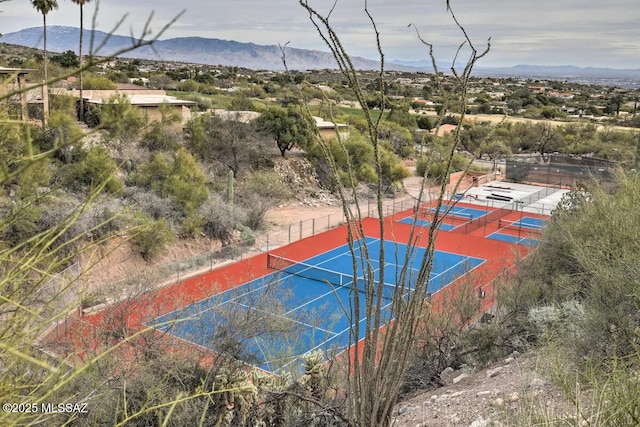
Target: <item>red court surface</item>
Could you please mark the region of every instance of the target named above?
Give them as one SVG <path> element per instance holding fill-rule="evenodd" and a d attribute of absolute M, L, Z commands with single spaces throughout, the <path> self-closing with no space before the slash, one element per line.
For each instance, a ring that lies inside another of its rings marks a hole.
<path fill-rule="evenodd" d="M 98 312 L 71 316 L 56 326 L 43 340 L 55 352 L 75 360 L 82 360 L 125 337 L 130 337 L 145 328 L 145 322 L 149 322 L 157 317 L 237 286 L 272 272 L 267 266 L 267 254 L 265 253 L 238 262 L 119 303 Z M 532 249 L 526 246 L 485 238 L 490 233 L 498 230 L 497 218 L 489 218 L 493 222 L 486 222 L 480 228 L 467 227 L 468 234 L 462 233 L 459 227 L 451 231 L 438 231 L 435 249 L 467 256 L 481 258 L 487 260 L 472 272 L 473 286 L 478 294 L 482 293 L 481 311 L 487 311 L 494 303 L 493 281 L 504 272 L 511 269 L 518 260 L 525 256 Z M 336 228 L 271 251 L 275 254 L 297 261 L 302 261 L 345 244 L 347 240 L 347 225 Z M 384 237 L 380 235 L 379 220 L 372 218 L 362 219 L 363 235 L 408 244 L 413 231 L 415 245 L 427 247 L 428 229 L 397 222 L 401 218 L 413 215 L 412 211 L 404 211 L 384 219 L 385 230 Z M 520 212 L 500 213 L 502 218 L 513 220 L 518 220 Z M 446 292 L 454 291 L 459 280 L 470 280 L 467 275 L 445 287 Z M 444 293 L 441 291 L 432 296 L 435 305 Z M 172 348 L 175 339 L 168 337 L 165 342 Z M 208 350 L 194 346 L 193 350 L 206 354 Z M 144 342 L 137 340 L 137 345 L 143 346 Z M 182 341 L 181 346 L 190 346 Z M 493 216 L 490 211 L 486 217 Z"/>

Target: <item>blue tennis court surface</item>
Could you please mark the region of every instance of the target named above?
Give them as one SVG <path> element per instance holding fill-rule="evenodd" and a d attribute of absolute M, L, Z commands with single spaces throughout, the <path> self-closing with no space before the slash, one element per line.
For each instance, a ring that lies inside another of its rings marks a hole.
<path fill-rule="evenodd" d="M 532 229 L 539 230 L 543 227 L 545 222 L 543 219 L 532 217 L 524 217 L 512 223 L 511 225 L 518 227 L 528 228 Z"/>
<path fill-rule="evenodd" d="M 535 246 L 539 244 L 539 242 L 537 239 L 533 239 L 529 237 L 522 237 L 496 232 L 487 236 L 487 238 L 506 242 L 530 246 Z"/>
<path fill-rule="evenodd" d="M 532 232 L 539 232 L 545 224 L 543 219 L 532 217 L 524 217 L 514 221 L 506 221 L 500 220 L 499 223 L 500 230 L 489 235 L 486 237 L 495 240 L 524 245 L 533 246 L 540 244 L 538 240 L 532 237 Z M 502 230 L 511 230 L 511 234 L 502 232 L 499 232 Z"/>
<path fill-rule="evenodd" d="M 156 318 L 152 323 L 158 329 L 195 344 L 225 354 L 232 355 L 267 371 L 276 372 L 300 369 L 299 356 L 312 350 L 320 349 L 332 355 L 348 348 L 351 323 L 345 312 L 353 303 L 353 289 L 349 286 L 336 286 L 321 280 L 338 281 L 352 280 L 352 260 L 347 244 L 304 261 L 303 267 L 297 264 L 197 302 L 186 307 Z M 391 284 L 398 283 L 409 246 L 367 237 L 369 254 L 377 280 L 384 270 L 384 282 Z M 428 286 L 429 292 L 434 293 L 464 274 L 482 264 L 485 260 L 436 250 Z M 426 250 L 422 248 L 415 248 L 405 270 L 407 289 L 415 286 L 419 267 Z M 390 320 L 390 299 L 384 299 L 383 324 Z M 385 261 L 381 264 L 378 259 L 383 244 L 385 251 Z M 360 299 L 360 313 L 364 313 L 364 298 Z M 358 266 L 358 276 L 362 275 L 362 266 Z M 367 320 L 362 316 L 358 321 L 362 324 Z M 360 340 L 365 331 L 362 326 Z"/>
<path fill-rule="evenodd" d="M 488 213 L 486 210 L 459 206 L 455 205 L 451 206 L 444 204 L 440 208 L 439 213 L 444 215 L 448 208 L 449 210 L 446 216 L 457 217 L 472 220 L 480 218 Z M 431 208 L 429 212 L 434 213 L 438 210 L 435 208 Z"/>
<path fill-rule="evenodd" d="M 443 204 L 439 211 L 442 216 L 447 213 L 446 218 L 457 218 L 468 221 L 482 217 L 488 213 L 486 210 L 458 206 L 456 205 L 449 207 L 449 205 Z M 438 211 L 436 208 L 425 207 L 421 208 L 421 213 L 431 216 L 433 214 Z M 438 228 L 444 231 L 449 231 L 455 229 L 457 225 L 447 224 L 443 222 Z M 415 222 L 418 227 L 430 227 L 430 221 L 420 219 L 416 219 Z M 397 221 L 406 224 L 413 224 L 414 220 L 414 216 L 410 216 Z"/>
<path fill-rule="evenodd" d="M 416 226 L 421 227 L 427 228 L 430 226 L 430 222 L 425 220 L 416 219 L 415 221 L 416 225 Z M 452 230 L 456 228 L 454 225 L 443 223 L 442 222 L 438 228 L 444 231 L 448 231 Z M 407 217 L 397 221 L 399 222 L 407 224 L 413 224 L 415 218 L 411 217 Z"/>

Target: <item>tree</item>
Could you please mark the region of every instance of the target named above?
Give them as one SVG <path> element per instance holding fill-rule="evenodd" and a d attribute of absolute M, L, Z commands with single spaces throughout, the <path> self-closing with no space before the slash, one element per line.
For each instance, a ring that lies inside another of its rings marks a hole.
<path fill-rule="evenodd" d="M 409 113 L 409 105 L 405 103 L 397 105 L 395 105 L 392 107 L 387 117 L 387 120 L 394 122 L 404 127 L 413 129 L 417 127 L 416 116 Z"/>
<path fill-rule="evenodd" d="M 79 66 L 79 62 L 78 57 L 73 50 L 68 50 L 60 54 L 54 56 L 51 61 L 56 63 L 65 68 L 75 68 Z"/>
<path fill-rule="evenodd" d="M 418 128 L 424 130 L 431 130 L 433 126 L 428 116 L 418 116 L 416 120 Z"/>
<path fill-rule="evenodd" d="M 374 275 L 374 264 L 385 262 L 384 244 L 379 259 L 373 260 L 368 256 L 368 242 L 358 237 L 365 235 L 362 219 L 364 217 L 353 179 L 342 179 L 329 143 L 316 135 L 316 141 L 325 154 L 325 159 L 331 169 L 341 201 L 348 228 L 348 243 L 352 257 L 354 277 L 364 275 L 363 282 L 364 292 L 353 292 L 349 307 L 344 307 L 351 317 L 350 342 L 353 346 L 349 356 L 348 371 L 345 376 L 348 418 L 351 426 L 386 427 L 392 423 L 392 413 L 407 367 L 426 303 L 427 287 L 435 246 L 435 234 L 441 219 L 436 218 L 430 225 L 426 238 L 428 243 L 412 294 L 402 296 L 408 285 L 406 269 L 395 281 L 396 289 L 389 317 L 396 319 L 381 331 L 385 320 L 382 311 L 383 287 L 385 280 L 384 268 Z M 359 103 L 367 123 L 366 141 L 373 152 L 373 162 L 371 166 L 375 171 L 375 205 L 379 220 L 377 234 L 384 237 L 386 228 L 382 201 L 384 197 L 383 164 L 383 145 L 379 137 L 380 117 L 375 119 L 367 102 L 369 98 L 361 84 L 361 75 L 355 68 L 330 20 L 333 8 L 324 16 L 305 0 L 300 0 L 299 4 L 308 13 L 312 24 L 333 55 L 354 96 Z M 469 51 L 469 59 L 461 72 L 453 68 L 456 90 L 447 92 L 441 114 L 447 114 L 449 108 L 454 108 L 462 124 L 466 110 L 467 89 L 471 71 L 475 63 L 488 52 L 489 48 L 479 53 L 453 15 L 454 20 L 462 32 Z M 436 212 L 442 206 L 447 182 L 459 142 L 460 125 L 454 133 L 454 141 L 444 159 L 443 182 L 436 206 Z M 380 58 L 379 79 L 384 75 L 384 57 L 380 42 L 380 33 L 365 1 L 364 12 L 371 24 Z M 381 101 L 381 109 L 385 107 L 384 84 L 375 86 Z M 414 250 L 415 246 L 410 246 L 403 261 L 406 268 Z M 348 166 L 347 178 L 352 177 L 356 172 Z M 347 148 L 343 146 L 341 156 L 348 157 Z M 423 41 L 431 53 L 432 45 Z M 447 0 L 447 10 L 453 14 Z M 442 85 L 437 81 L 438 89 L 442 91 Z M 358 275 L 359 265 L 363 273 Z M 361 324 L 360 318 L 367 318 Z M 433 64 L 437 63 L 432 55 Z"/>
<path fill-rule="evenodd" d="M 215 115 L 202 115 L 195 118 L 187 124 L 188 139 L 187 143 L 190 150 L 204 161 L 211 162 L 220 162 L 237 177 L 241 171 L 260 166 L 265 163 L 269 143 L 267 138 L 256 132 L 256 126 L 252 123 L 244 123 L 240 114 L 227 120 Z"/>
<path fill-rule="evenodd" d="M 286 108 L 278 107 L 271 107 L 266 111 L 257 119 L 256 123 L 258 130 L 274 138 L 282 156 L 285 157 L 285 153 L 296 146 L 305 149 L 309 144 L 313 137 L 314 125 L 309 117 L 304 115 L 291 106 Z"/>
<path fill-rule="evenodd" d="M 48 79 L 47 48 L 47 36 L 46 17 L 49 12 L 55 9 L 58 9 L 58 5 L 57 0 L 31 0 L 32 6 L 36 8 L 43 16 L 43 40 L 44 62 L 44 80 L 47 81 Z"/>
<path fill-rule="evenodd" d="M 80 11 L 80 24 L 79 47 L 79 64 L 80 68 L 79 73 L 79 118 L 82 122 L 84 119 L 84 111 L 83 88 L 83 55 L 82 51 L 83 45 L 83 34 L 84 30 L 83 21 L 83 8 L 85 4 L 90 2 L 92 0 L 72 0 L 72 2 L 79 5 Z"/>
<path fill-rule="evenodd" d="M 479 148 L 479 152 L 480 156 L 485 155 L 493 162 L 493 166 L 492 170 L 495 171 L 497 170 L 497 163 L 498 159 L 503 158 L 512 154 L 510 150 L 504 142 L 500 140 L 494 139 L 496 140 L 487 141 L 482 144 Z"/>
<path fill-rule="evenodd" d="M 411 133 L 406 128 L 392 121 L 390 122 L 385 122 L 381 123 L 379 137 L 382 140 L 388 142 L 392 151 L 402 158 L 410 157 L 415 153 L 414 142 Z"/>
<path fill-rule="evenodd" d="M 165 74 L 155 74 L 149 77 L 149 82 L 150 86 L 158 89 L 162 89 L 175 90 L 177 87 L 177 82 L 172 79 L 169 75 Z"/>

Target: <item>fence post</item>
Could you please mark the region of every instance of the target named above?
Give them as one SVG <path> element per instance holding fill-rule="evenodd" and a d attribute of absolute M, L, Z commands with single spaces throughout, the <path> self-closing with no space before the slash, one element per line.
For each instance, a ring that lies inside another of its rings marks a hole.
<path fill-rule="evenodd" d="M 303 230 L 303 223 L 302 219 L 299 223 L 299 240 L 302 240 Z"/>
<path fill-rule="evenodd" d="M 330 215 L 331 217 L 330 213 L 327 217 L 327 229 L 328 231 L 331 227 Z"/>
<path fill-rule="evenodd" d="M 312 236 L 315 236 L 315 218 L 312 218 Z"/>
<path fill-rule="evenodd" d="M 288 231 L 288 242 L 290 245 L 291 241 L 291 224 L 289 224 Z"/>

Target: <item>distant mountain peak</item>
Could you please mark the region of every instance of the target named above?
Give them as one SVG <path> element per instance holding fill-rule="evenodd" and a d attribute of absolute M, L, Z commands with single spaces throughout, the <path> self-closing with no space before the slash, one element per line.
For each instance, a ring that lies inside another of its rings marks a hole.
<path fill-rule="evenodd" d="M 153 48 L 147 47 L 140 48 L 122 55 L 126 57 L 163 61 L 171 61 L 215 65 L 234 66 L 255 69 L 284 70 L 279 46 L 273 45 L 264 45 L 212 38 L 194 36 L 159 40 L 153 44 Z M 336 61 L 330 53 L 321 51 L 300 49 L 288 47 L 286 51 L 287 55 L 287 66 L 291 69 L 337 69 Z M 48 26 L 47 31 L 47 48 L 53 52 L 61 52 L 69 50 L 78 51 L 79 29 L 74 27 L 56 26 Z M 42 48 L 42 27 L 33 27 L 2 35 L 2 42 L 38 48 Z M 101 56 L 112 55 L 131 46 L 131 38 L 127 36 L 111 35 L 102 49 L 94 54 Z M 357 57 L 352 57 L 354 64 L 358 69 L 378 69 L 379 62 Z M 108 34 L 97 30 L 85 30 L 85 40 L 94 39 L 94 46 L 100 44 L 107 38 Z"/>

